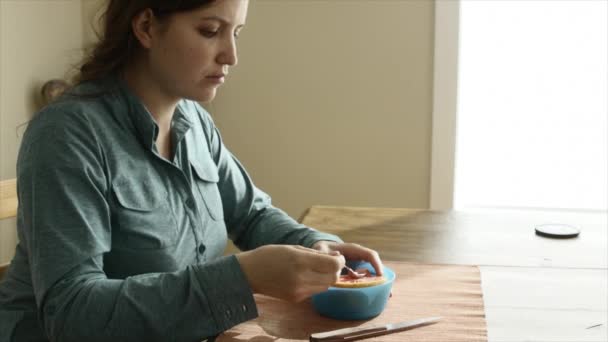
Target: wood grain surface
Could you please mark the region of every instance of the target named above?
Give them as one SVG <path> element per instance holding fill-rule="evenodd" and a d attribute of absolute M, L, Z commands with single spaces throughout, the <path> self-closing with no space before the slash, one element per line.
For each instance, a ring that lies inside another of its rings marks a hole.
<path fill-rule="evenodd" d="M 263 296 L 255 296 L 259 315 L 257 319 L 241 324 L 219 336 L 216 342 L 308 341 L 310 334 L 350 327 L 363 327 L 372 325 L 393 323 L 437 316 L 443 317 L 439 323 L 402 332 L 369 338 L 364 341 L 377 342 L 426 341 L 463 342 L 487 341 L 485 321 L 479 271 L 476 266 L 431 265 L 397 262 L 386 262 L 386 266 L 390 267 L 397 275 L 392 288 L 392 294 L 384 311 L 378 316 L 369 320 L 357 321 L 343 321 L 322 317 L 314 311 L 310 300 L 296 304 L 286 302 Z"/>
<path fill-rule="evenodd" d="M 608 216 L 606 212 L 597 212 L 546 210 L 504 210 L 436 211 L 412 209 L 368 208 L 313 206 L 302 218 L 302 223 L 320 230 L 336 234 L 348 242 L 356 242 L 377 250 L 385 261 L 390 260 L 438 264 L 473 265 L 480 266 L 489 342 L 593 342 L 608 341 Z M 564 223 L 576 226 L 582 231 L 578 238 L 559 240 L 536 236 L 534 226 L 545 223 Z"/>

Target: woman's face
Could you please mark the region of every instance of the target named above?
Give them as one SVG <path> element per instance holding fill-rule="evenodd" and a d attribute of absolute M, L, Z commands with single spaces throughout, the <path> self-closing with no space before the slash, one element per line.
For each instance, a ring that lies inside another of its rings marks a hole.
<path fill-rule="evenodd" d="M 230 66 L 237 65 L 237 57 L 236 40 L 241 29 L 245 23 L 248 5 L 248 0 L 217 0 L 209 6 L 196 10 L 173 14 L 160 25 L 156 25 L 156 29 L 152 29 L 152 36 L 148 50 L 148 59 L 151 75 L 161 88 L 163 92 L 172 97 L 189 99 L 197 101 L 209 101 L 214 98 L 218 87 L 223 83 Z"/>

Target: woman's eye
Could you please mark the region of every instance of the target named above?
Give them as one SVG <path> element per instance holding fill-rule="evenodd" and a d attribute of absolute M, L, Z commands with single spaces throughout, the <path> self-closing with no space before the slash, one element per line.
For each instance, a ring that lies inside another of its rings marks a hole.
<path fill-rule="evenodd" d="M 201 29 L 200 32 L 204 37 L 211 38 L 217 35 L 218 31 L 216 30 Z"/>

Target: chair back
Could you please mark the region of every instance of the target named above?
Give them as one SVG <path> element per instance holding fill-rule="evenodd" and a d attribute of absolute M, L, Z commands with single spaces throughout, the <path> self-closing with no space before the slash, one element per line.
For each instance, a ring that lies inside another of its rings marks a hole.
<path fill-rule="evenodd" d="M 0 282 L 4 277 L 4 276 L 7 271 L 9 267 L 10 263 L 7 263 L 0 265 Z"/>
<path fill-rule="evenodd" d="M 4 219 L 14 217 L 17 215 L 17 211 L 18 203 L 17 198 L 16 183 L 16 179 L 9 179 L 7 180 L 0 181 L 0 219 Z M 9 263 L 0 264 L 0 281 L 4 276 L 4 275 L 8 269 Z"/>
<path fill-rule="evenodd" d="M 15 217 L 17 213 L 17 207 L 18 205 L 16 187 L 16 179 L 9 179 L 7 180 L 0 181 L 0 219 Z"/>

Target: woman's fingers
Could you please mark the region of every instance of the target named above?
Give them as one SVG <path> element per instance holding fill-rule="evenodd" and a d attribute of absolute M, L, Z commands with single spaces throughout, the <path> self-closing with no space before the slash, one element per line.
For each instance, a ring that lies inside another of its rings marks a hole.
<path fill-rule="evenodd" d="M 331 286 L 337 282 L 339 278 L 338 274 L 334 273 L 327 273 L 323 272 L 310 271 L 301 273 L 302 281 L 300 282 L 301 290 L 307 298 L 313 295 L 327 290 Z"/>
<path fill-rule="evenodd" d="M 276 245 L 263 246 L 254 250 L 237 254 L 237 258 L 246 277 L 253 291 L 259 293 L 291 301 L 300 301 L 316 293 L 324 291 L 338 280 L 340 272 L 345 264 L 345 258 L 369 261 L 378 270 L 377 274 L 381 274 L 381 262 L 376 252 L 361 246 L 352 244 L 332 244 L 329 249 L 322 251 L 298 246 Z M 259 272 L 259 265 L 269 265 L 266 272 Z"/>
<path fill-rule="evenodd" d="M 300 246 L 296 246 L 297 249 L 303 253 L 302 256 L 305 260 L 306 265 L 312 270 L 319 272 L 319 273 L 334 274 L 338 272 L 344 267 L 345 263 L 345 257 L 339 253 L 333 253 L 329 254 L 324 252 L 313 249 L 307 248 Z"/>
<path fill-rule="evenodd" d="M 355 259 L 369 261 L 376 271 L 376 274 L 380 276 L 383 274 L 382 269 L 383 269 L 382 262 L 377 252 L 371 249 L 355 244 L 344 244 L 343 247 L 345 249 L 340 251 L 349 259 Z"/>
<path fill-rule="evenodd" d="M 382 262 L 377 252 L 373 250 L 363 246 L 357 244 L 349 243 L 329 243 L 319 247 L 323 248 L 325 246 L 332 250 L 337 251 L 344 255 L 346 259 L 353 260 L 361 260 L 369 262 L 373 266 L 376 271 L 377 275 L 383 275 L 382 268 Z"/>

